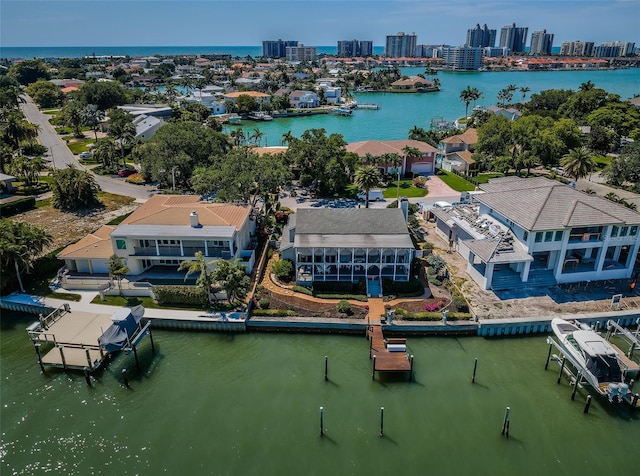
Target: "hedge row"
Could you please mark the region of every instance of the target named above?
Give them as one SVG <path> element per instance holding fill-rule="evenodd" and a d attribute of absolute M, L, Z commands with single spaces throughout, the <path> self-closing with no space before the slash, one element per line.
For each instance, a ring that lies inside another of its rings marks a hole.
<path fill-rule="evenodd" d="M 314 296 L 323 299 L 334 299 L 349 300 L 349 299 L 363 302 L 367 302 L 368 299 L 366 295 L 358 294 L 346 294 L 340 293 L 342 294 L 318 293 L 314 293 Z"/>
<path fill-rule="evenodd" d="M 16 197 L 3 203 L 0 203 L 0 215 L 4 217 L 10 216 L 19 213 L 23 211 L 29 210 L 35 207 L 35 196 L 27 196 L 25 197 Z"/>
<path fill-rule="evenodd" d="M 251 313 L 253 317 L 254 316 L 278 317 L 283 317 L 296 316 L 297 314 L 296 312 L 291 310 L 277 309 L 253 309 Z"/>
<path fill-rule="evenodd" d="M 386 279 L 383 279 L 383 293 L 388 294 L 405 295 L 405 294 L 420 295 L 424 292 L 424 288 L 421 283 L 418 279 L 412 277 L 408 282 L 399 282 Z"/>
<path fill-rule="evenodd" d="M 412 313 L 400 308 L 395 310 L 394 318 L 395 317 L 405 320 L 424 321 L 437 321 L 442 320 L 442 312 L 420 312 Z M 447 320 L 453 321 L 458 320 L 467 320 L 471 319 L 471 314 L 467 313 L 451 312 L 447 312 Z"/>
<path fill-rule="evenodd" d="M 207 306 L 207 299 L 205 291 L 202 288 L 193 286 L 176 286 L 164 285 L 162 286 L 154 286 L 153 291 L 159 304 L 162 305 L 170 305 L 175 304 L 179 305 L 202 306 Z"/>
<path fill-rule="evenodd" d="M 295 292 L 296 292 L 308 295 L 313 295 L 313 293 L 311 289 L 303 286 L 295 285 L 297 286 L 293 286 L 292 290 Z"/>

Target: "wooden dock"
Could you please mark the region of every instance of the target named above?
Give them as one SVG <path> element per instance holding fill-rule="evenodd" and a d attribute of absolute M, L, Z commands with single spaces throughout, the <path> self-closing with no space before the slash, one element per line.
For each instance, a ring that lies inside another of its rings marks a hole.
<path fill-rule="evenodd" d="M 408 372 L 411 379 L 413 364 L 413 358 L 409 356 L 406 350 L 406 339 L 391 338 L 385 340 L 381 325 L 372 325 L 368 327 L 368 335 L 370 342 L 370 357 L 373 361 L 372 378 L 375 378 L 376 371 L 381 372 Z"/>

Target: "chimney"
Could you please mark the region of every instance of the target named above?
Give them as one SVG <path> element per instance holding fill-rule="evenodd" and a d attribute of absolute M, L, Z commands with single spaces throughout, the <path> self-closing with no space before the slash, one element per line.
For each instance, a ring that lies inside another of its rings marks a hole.
<path fill-rule="evenodd" d="M 409 206 L 409 202 L 407 198 L 408 197 L 401 197 L 400 200 L 399 207 L 402 211 L 406 223 L 408 220 Z"/>
<path fill-rule="evenodd" d="M 200 228 L 201 226 L 199 223 L 198 217 L 198 213 L 196 211 L 192 211 L 190 214 L 189 219 L 190 217 L 190 226 L 194 228 Z"/>

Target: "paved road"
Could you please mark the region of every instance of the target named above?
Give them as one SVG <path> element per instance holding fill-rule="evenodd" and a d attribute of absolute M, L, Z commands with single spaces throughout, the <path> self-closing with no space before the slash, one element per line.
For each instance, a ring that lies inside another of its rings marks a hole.
<path fill-rule="evenodd" d="M 79 168 L 84 168 L 70 151 L 66 144 L 56 132 L 52 125 L 48 122 L 49 117 L 40 111 L 30 97 L 25 95 L 26 102 L 22 105 L 22 109 L 28 121 L 39 126 L 38 141 L 45 147 L 49 149 L 49 157 L 54 168 L 62 168 L 71 164 Z M 140 186 L 127 183 L 122 179 L 118 179 L 94 174 L 96 181 L 103 191 L 120 195 L 132 197 L 140 201 L 146 201 L 157 189 L 152 186 Z"/>

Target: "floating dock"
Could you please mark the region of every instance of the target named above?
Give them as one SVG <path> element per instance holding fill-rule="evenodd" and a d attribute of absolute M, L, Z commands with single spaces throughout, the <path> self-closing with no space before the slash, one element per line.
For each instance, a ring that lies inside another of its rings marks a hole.
<path fill-rule="evenodd" d="M 402 338 L 391 338 L 385 339 L 381 325 L 372 325 L 368 327 L 368 336 L 370 343 L 369 356 L 373 360 L 372 373 L 372 378 L 375 378 L 376 371 L 381 372 L 402 372 L 409 373 L 409 378 L 411 379 L 413 368 L 413 357 L 408 354 L 406 350 L 406 339 Z"/>

